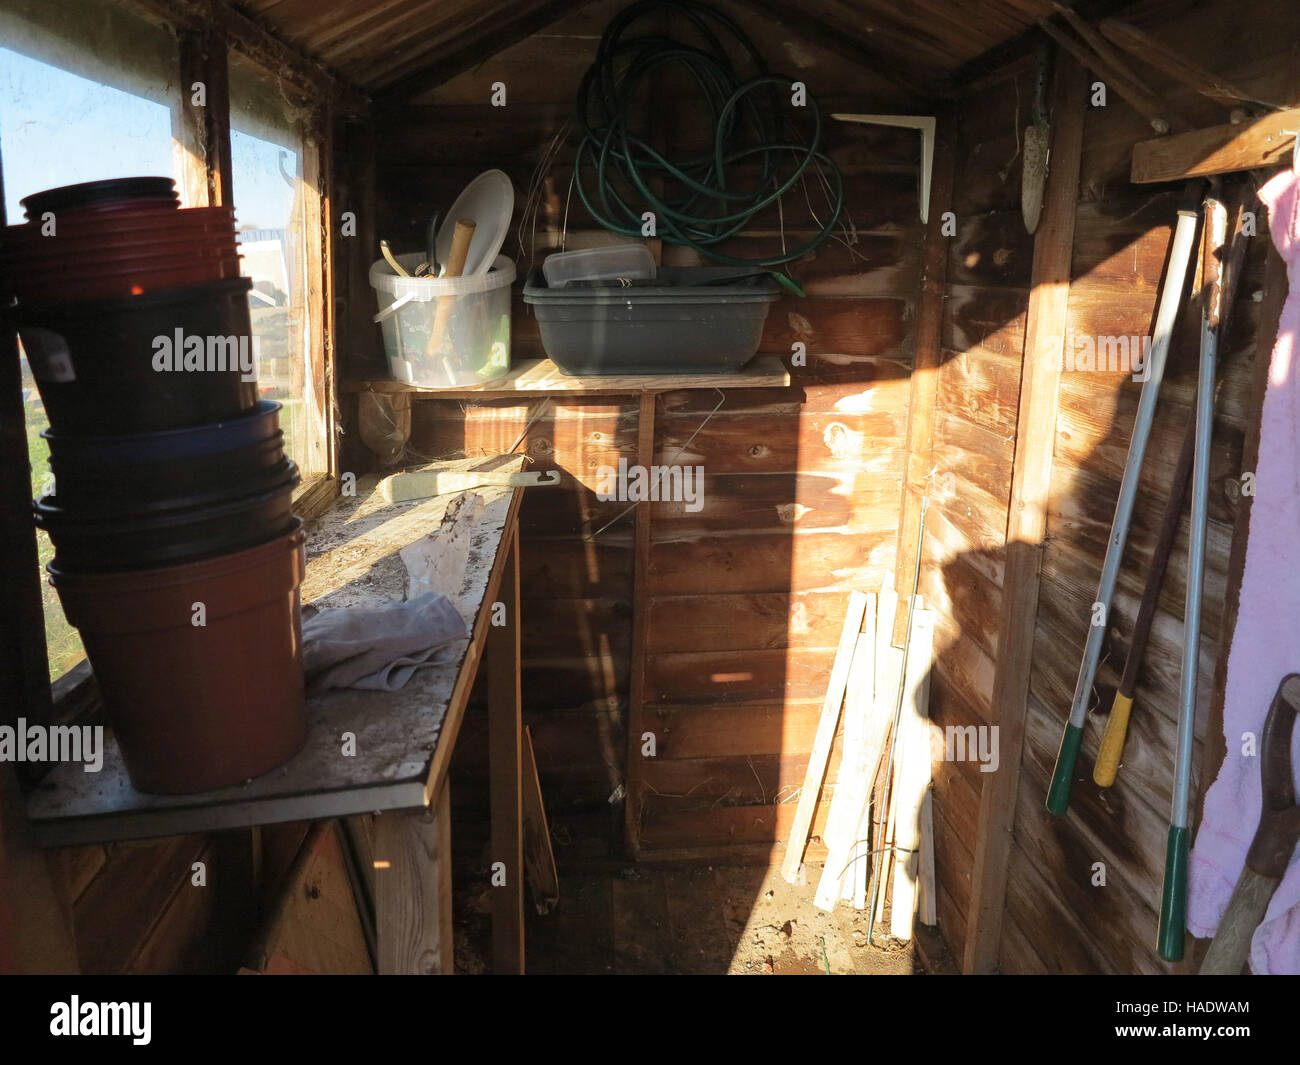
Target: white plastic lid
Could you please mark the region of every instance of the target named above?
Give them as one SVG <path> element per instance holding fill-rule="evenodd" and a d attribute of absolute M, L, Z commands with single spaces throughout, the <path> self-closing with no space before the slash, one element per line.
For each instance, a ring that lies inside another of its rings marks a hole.
<path fill-rule="evenodd" d="M 656 275 L 656 266 L 652 252 L 645 244 L 632 242 L 557 253 L 547 256 L 543 263 L 543 273 L 549 287 L 562 287 L 572 281 L 595 281 L 623 277 L 652 280 Z"/>

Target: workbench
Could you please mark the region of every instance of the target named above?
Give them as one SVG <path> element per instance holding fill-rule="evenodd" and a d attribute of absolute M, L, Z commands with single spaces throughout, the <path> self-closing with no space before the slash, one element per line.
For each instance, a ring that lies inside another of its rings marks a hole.
<path fill-rule="evenodd" d="M 40 846 L 57 847 L 330 818 L 361 818 L 375 912 L 377 968 L 380 973 L 452 973 L 451 870 L 448 768 L 480 662 L 487 668 L 490 759 L 492 869 L 482 872 L 493 884 L 493 965 L 497 972 L 523 972 L 523 859 L 518 516 L 523 489 L 497 484 L 474 488 L 483 506 L 472 526 L 463 585 L 456 600 L 471 635 L 440 664 L 418 669 L 399 692 L 335 690 L 308 699 L 308 737 L 302 750 L 285 765 L 240 786 L 185 796 L 144 795 L 131 788 L 117 745 L 106 728 L 103 769 L 87 774 L 79 764 L 58 764 L 27 797 L 27 812 L 33 839 Z M 398 551 L 437 530 L 458 493 L 403 503 L 386 503 L 370 476 L 308 527 L 303 602 L 323 607 L 372 606 L 405 598 L 407 575 Z M 439 463 L 440 470 L 512 473 L 523 464 L 517 457 Z"/>

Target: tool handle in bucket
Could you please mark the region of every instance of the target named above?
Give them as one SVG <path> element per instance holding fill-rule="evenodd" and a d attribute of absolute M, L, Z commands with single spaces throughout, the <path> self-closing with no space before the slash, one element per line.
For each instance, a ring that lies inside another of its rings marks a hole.
<path fill-rule="evenodd" d="M 476 227 L 476 222 L 472 220 L 456 220 L 452 243 L 443 277 L 458 277 L 462 275 Z M 456 295 L 445 295 L 438 298 L 434 322 L 425 352 L 426 356 L 431 356 L 439 350 L 448 325 L 451 313 L 456 299 Z"/>
<path fill-rule="evenodd" d="M 409 292 L 397 298 L 397 299 L 372 317 L 372 321 L 376 324 L 380 323 L 393 315 L 401 308 L 414 299 L 414 294 Z"/>

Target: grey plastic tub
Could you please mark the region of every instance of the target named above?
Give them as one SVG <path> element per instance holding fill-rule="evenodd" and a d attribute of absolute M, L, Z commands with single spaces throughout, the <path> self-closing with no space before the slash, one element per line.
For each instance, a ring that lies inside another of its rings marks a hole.
<path fill-rule="evenodd" d="M 700 284 L 713 279 L 733 279 L 745 271 L 724 267 L 661 267 L 653 284 L 633 284 L 628 287 L 582 287 L 572 284 L 555 290 L 547 287 L 540 269 L 531 270 L 524 288 L 524 301 L 532 306 L 539 324 L 544 350 L 564 374 L 575 375 L 726 373 L 739 371 L 756 354 L 769 308 L 782 291 L 767 274 L 721 284 Z"/>

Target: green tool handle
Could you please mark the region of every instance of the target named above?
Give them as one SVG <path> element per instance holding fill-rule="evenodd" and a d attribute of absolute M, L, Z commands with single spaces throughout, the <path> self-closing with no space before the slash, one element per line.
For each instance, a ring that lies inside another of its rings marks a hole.
<path fill-rule="evenodd" d="M 1157 942 L 1158 953 L 1165 961 L 1176 962 L 1182 960 L 1184 952 L 1189 862 L 1191 831 L 1188 827 L 1171 825 L 1169 829 Z"/>
<path fill-rule="evenodd" d="M 1076 762 L 1083 736 L 1083 727 L 1071 724 L 1067 724 L 1063 732 L 1046 804 L 1049 812 L 1058 815 L 1064 815 L 1067 811 Z"/>

